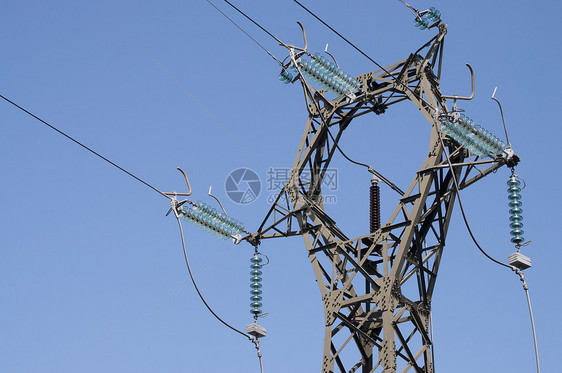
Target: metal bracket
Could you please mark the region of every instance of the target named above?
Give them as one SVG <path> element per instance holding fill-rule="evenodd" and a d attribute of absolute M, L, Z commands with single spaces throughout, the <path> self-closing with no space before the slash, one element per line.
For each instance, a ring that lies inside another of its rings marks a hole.
<path fill-rule="evenodd" d="M 164 194 L 172 197 L 172 208 L 170 208 L 166 214 L 167 217 L 173 209 L 176 214 L 177 214 L 177 210 L 185 203 L 189 201 L 186 199 L 180 202 L 177 201 L 176 197 L 178 196 L 182 196 L 186 197 L 191 195 L 192 191 L 189 180 L 185 172 L 179 167 L 177 167 L 177 171 L 178 169 L 183 175 L 186 181 L 186 183 L 188 187 L 188 193 L 168 192 L 162 193 Z"/>

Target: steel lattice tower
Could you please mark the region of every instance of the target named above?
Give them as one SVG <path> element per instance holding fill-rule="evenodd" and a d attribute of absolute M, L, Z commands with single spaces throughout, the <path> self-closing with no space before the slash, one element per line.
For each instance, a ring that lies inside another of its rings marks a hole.
<path fill-rule="evenodd" d="M 301 77 L 309 115 L 289 179 L 258 230 L 249 240 L 257 245 L 262 239 L 302 235 L 322 297 L 325 313 L 325 330 L 322 372 L 434 372 L 430 326 L 431 303 L 457 190 L 453 182 L 453 171 L 461 189 L 465 188 L 506 164 L 507 160 L 499 156 L 489 161 L 479 161 L 466 149 L 439 131 L 438 113 L 450 113 L 439 87 L 443 47 L 446 25 L 440 25 L 438 35 L 404 60 L 356 78 L 363 86 L 356 99 L 327 100 L 322 91 L 316 90 Z M 390 106 L 409 99 L 431 125 L 428 154 L 388 221 L 373 233 L 350 239 L 324 211 L 321 186 L 339 141 L 353 119 L 371 113 L 381 114 Z M 392 94 L 391 99 L 383 103 L 383 96 Z"/>

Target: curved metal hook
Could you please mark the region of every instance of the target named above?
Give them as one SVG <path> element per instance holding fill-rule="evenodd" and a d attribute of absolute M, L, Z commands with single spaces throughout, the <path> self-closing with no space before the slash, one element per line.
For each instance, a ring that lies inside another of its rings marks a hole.
<path fill-rule="evenodd" d="M 445 95 L 441 97 L 446 98 L 457 100 L 470 100 L 474 98 L 475 92 L 475 86 L 474 73 L 473 69 L 470 64 L 466 63 L 466 66 L 469 68 L 471 76 L 471 95 L 467 97 L 463 97 L 456 95 L 451 96 Z"/>
<path fill-rule="evenodd" d="M 225 215 L 228 215 L 222 204 L 218 198 L 212 194 L 211 193 L 212 189 L 212 185 L 211 187 L 210 185 L 208 195 L 215 199 L 217 201 Z"/>
<path fill-rule="evenodd" d="M 334 55 L 333 55 L 329 52 L 328 51 L 328 44 L 326 44 L 325 51 L 325 53 L 329 55 L 334 61 L 337 67 L 339 68 L 339 65 Z"/>
<path fill-rule="evenodd" d="M 178 169 L 183 175 L 186 181 L 189 191 L 188 193 L 182 194 L 177 194 L 179 195 L 186 196 L 190 196 L 192 192 L 192 190 L 190 184 L 190 183 L 186 174 L 180 167 L 177 167 L 177 171 Z"/>
<path fill-rule="evenodd" d="M 190 187 L 190 183 L 186 174 L 180 167 L 177 167 L 177 171 L 178 169 L 183 175 L 186 181 L 188 188 L 188 193 L 176 193 L 178 192 L 164 193 L 165 194 L 171 196 L 190 196 L 192 192 L 191 185 Z"/>
<path fill-rule="evenodd" d="M 300 27 L 302 31 L 303 35 L 304 42 L 305 46 L 304 47 L 304 51 L 306 51 L 308 47 L 307 37 L 306 36 L 306 32 L 304 27 L 300 21 L 297 21 L 297 23 Z"/>
<path fill-rule="evenodd" d="M 507 142 L 507 146 L 510 147 L 511 147 L 511 145 L 509 139 L 508 133 L 505 121 L 502 107 L 500 102 L 495 96 L 497 89 L 497 87 L 495 87 L 494 91 L 491 97 L 494 101 L 496 101 L 499 106 L 501 116 L 503 124 Z"/>

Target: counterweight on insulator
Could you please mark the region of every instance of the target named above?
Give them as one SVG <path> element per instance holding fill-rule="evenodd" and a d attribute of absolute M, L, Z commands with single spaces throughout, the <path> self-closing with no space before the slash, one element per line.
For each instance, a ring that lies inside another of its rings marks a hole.
<path fill-rule="evenodd" d="M 380 188 L 378 185 L 379 180 L 375 177 L 371 178 L 370 195 L 370 233 L 376 232 L 380 227 L 381 218 L 380 215 Z"/>

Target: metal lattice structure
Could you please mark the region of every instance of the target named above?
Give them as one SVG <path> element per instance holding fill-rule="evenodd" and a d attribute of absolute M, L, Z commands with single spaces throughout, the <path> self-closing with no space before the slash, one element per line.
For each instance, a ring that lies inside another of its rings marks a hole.
<path fill-rule="evenodd" d="M 440 131 L 438 116 L 450 113 L 439 87 L 443 47 L 446 26 L 441 24 L 437 35 L 405 60 L 357 77 L 362 87 L 356 94 L 329 101 L 322 90 L 316 90 L 300 75 L 309 115 L 289 179 L 258 230 L 248 240 L 256 245 L 263 239 L 302 235 L 322 297 L 325 313 L 325 333 L 322 372 L 433 372 L 432 339 L 430 331 L 431 303 L 457 190 L 453 181 L 453 172 L 461 189 L 465 188 L 506 164 L 509 158 L 498 156 L 491 160 L 480 160 L 464 147 Z M 388 221 L 374 232 L 360 237 L 348 238 L 324 210 L 321 185 L 339 141 L 353 119 L 372 113 L 381 114 L 391 106 L 403 101 L 412 101 L 431 126 L 428 154 Z M 298 66 L 298 56 L 292 51 L 291 56 L 294 66 Z"/>

